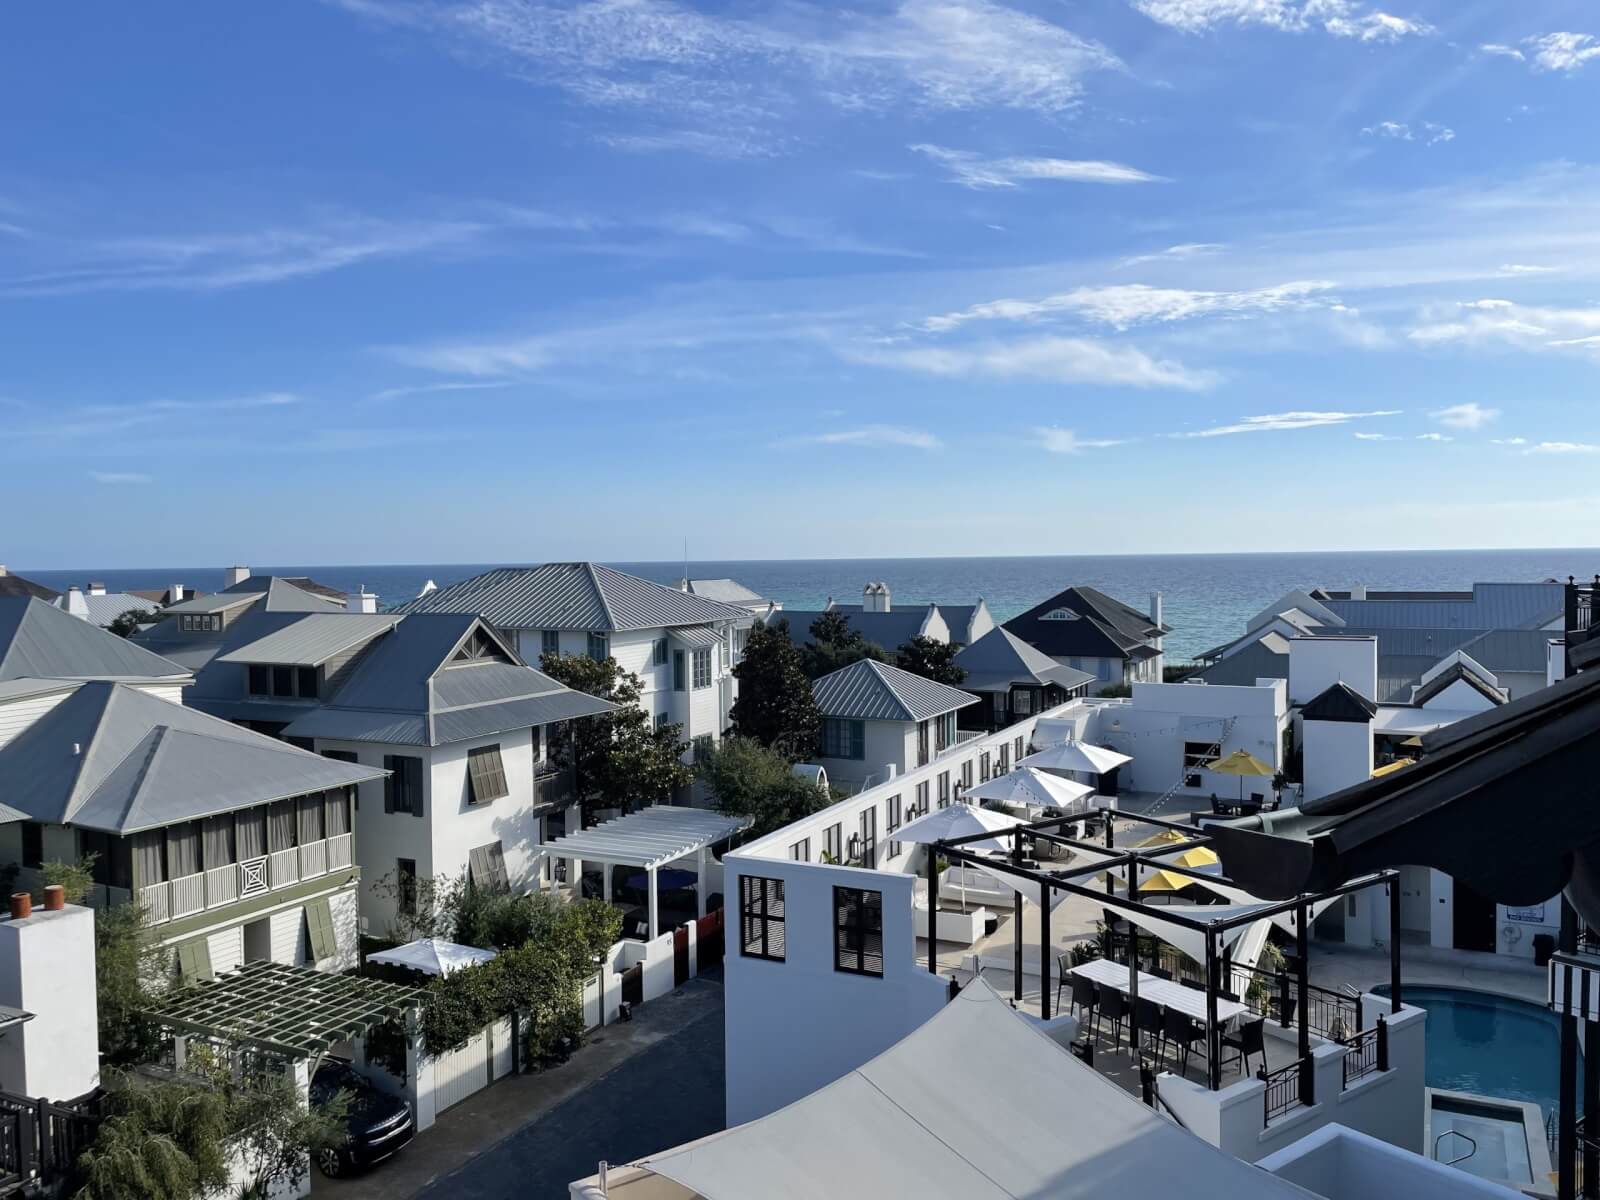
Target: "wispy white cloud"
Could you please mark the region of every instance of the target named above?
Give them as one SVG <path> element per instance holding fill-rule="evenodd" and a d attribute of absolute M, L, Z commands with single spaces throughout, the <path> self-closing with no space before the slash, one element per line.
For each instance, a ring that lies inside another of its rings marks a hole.
<path fill-rule="evenodd" d="M 1478 47 L 1481 52 L 1488 55 L 1505 57 L 1524 62 L 1525 56 L 1522 51 L 1508 45 L 1495 43 L 1485 43 Z"/>
<path fill-rule="evenodd" d="M 1094 160 L 1069 160 L 1047 157 L 1017 157 L 985 158 L 975 153 L 923 143 L 910 145 L 910 149 L 925 155 L 946 169 L 952 181 L 975 190 L 1014 188 L 1022 181 L 1045 181 L 1108 184 L 1112 185 L 1163 181 L 1160 177 L 1120 163 Z"/>
<path fill-rule="evenodd" d="M 1135 8 L 1154 20 L 1189 33 L 1200 33 L 1221 25 L 1258 25 L 1287 32 L 1302 32 L 1319 29 L 1337 37 L 1369 42 L 1393 42 L 1406 37 L 1433 33 L 1431 24 L 1416 18 L 1403 18 L 1375 9 L 1361 9 L 1351 0 L 1131 0 Z"/>
<path fill-rule="evenodd" d="M 1523 452 L 1529 454 L 1578 455 L 1600 453 L 1600 444 L 1568 441 L 1543 441 L 1530 446 Z"/>
<path fill-rule="evenodd" d="M 147 473 L 127 472 L 116 472 L 91 470 L 88 475 L 94 482 L 104 485 L 142 485 L 152 483 L 154 478 Z"/>
<path fill-rule="evenodd" d="M 1472 431 L 1480 430 L 1498 419 L 1501 414 L 1499 409 L 1483 406 L 1475 402 L 1465 402 L 1429 412 L 1430 418 L 1450 428 Z"/>
<path fill-rule="evenodd" d="M 1492 439 L 1492 444 L 1499 445 L 1520 447 L 1528 444 L 1528 439 L 1520 436 L 1500 439 Z"/>
<path fill-rule="evenodd" d="M 1455 440 L 1453 436 L 1441 434 L 1436 432 L 1428 432 L 1417 435 L 1417 440 L 1432 442 L 1450 442 Z"/>
<path fill-rule="evenodd" d="M 1501 265 L 1499 269 L 1501 273 L 1511 275 L 1528 275 L 1554 273 L 1559 271 L 1560 267 L 1515 263 L 1506 263 Z"/>
<path fill-rule="evenodd" d="M 1127 267 L 1156 262 L 1175 260 L 1184 260 L 1215 255 L 1223 251 L 1226 247 L 1220 243 L 1185 243 L 1168 247 L 1161 251 L 1133 256 L 1123 259 L 1120 265 Z"/>
<path fill-rule="evenodd" d="M 1079 437 L 1073 429 L 1057 426 L 1039 426 L 1032 431 L 1037 445 L 1051 453 L 1075 455 L 1087 450 L 1106 448 L 1124 444 L 1126 439 L 1099 439 Z"/>
<path fill-rule="evenodd" d="M 1375 410 L 1360 412 L 1332 411 L 1295 411 L 1246 417 L 1237 422 L 1199 430 L 1176 432 L 1168 436 L 1182 438 L 1209 438 L 1242 434 L 1297 430 L 1344 425 L 1354 421 L 1399 415 L 1402 410 Z"/>
<path fill-rule="evenodd" d="M 1392 140 L 1411 141 L 1422 140 L 1424 144 L 1430 146 L 1451 141 L 1456 137 L 1454 130 L 1434 122 L 1424 122 L 1415 131 L 1410 124 L 1391 121 L 1383 121 L 1361 130 L 1363 135 Z"/>
<path fill-rule="evenodd" d="M 1590 33 L 1554 32 L 1525 39 L 1525 43 L 1532 48 L 1533 64 L 1537 70 L 1572 72 L 1579 70 L 1590 61 L 1600 56 L 1600 42 Z"/>
<path fill-rule="evenodd" d="M 868 448 L 909 448 L 926 451 L 940 450 L 943 442 L 931 432 L 897 426 L 875 424 L 852 429 L 831 431 L 782 440 L 781 445 L 848 446 Z"/>
<path fill-rule="evenodd" d="M 1452 343 L 1473 346 L 1508 344 L 1533 350 L 1585 348 L 1600 344 L 1600 308 L 1566 308 L 1524 305 L 1501 298 L 1488 298 L 1456 304 L 1455 308 L 1426 310 L 1424 320 L 1406 334 L 1411 341 L 1425 345 Z"/>
<path fill-rule="evenodd" d="M 1357 431 L 1353 433 L 1354 439 L 1371 442 L 1384 442 L 1402 440 L 1394 435 L 1373 432 Z"/>
<path fill-rule="evenodd" d="M 374 401 L 388 401 L 413 396 L 439 393 L 499 389 L 511 386 L 511 381 L 453 381 L 419 385 L 403 386 L 385 389 L 372 394 L 369 398 Z"/>
<path fill-rule="evenodd" d="M 1092 384 L 1201 391 L 1218 382 L 1214 371 L 1194 369 L 1174 360 L 1157 358 L 1136 347 L 1094 339 L 1069 337 L 1039 337 L 1005 342 L 991 342 L 960 348 L 856 348 L 845 353 L 856 362 L 944 377 L 984 377 L 1008 379 L 1037 379 L 1069 384 Z"/>
<path fill-rule="evenodd" d="M 1260 289 L 1234 292 L 1157 288 L 1141 284 L 1086 287 L 1036 300 L 1004 299 L 985 302 L 968 308 L 927 318 L 921 326 L 929 332 L 945 332 L 972 321 L 997 320 L 1028 322 L 1068 314 L 1123 330 L 1144 323 L 1163 323 L 1208 316 L 1236 317 L 1317 307 L 1321 295 L 1336 285 L 1327 281 L 1297 281 Z"/>

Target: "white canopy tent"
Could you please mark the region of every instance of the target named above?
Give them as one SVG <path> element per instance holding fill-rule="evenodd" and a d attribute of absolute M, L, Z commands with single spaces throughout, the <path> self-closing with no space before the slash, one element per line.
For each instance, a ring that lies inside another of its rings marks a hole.
<path fill-rule="evenodd" d="M 648 875 L 648 937 L 652 939 L 659 933 L 658 869 L 691 855 L 696 856 L 696 895 L 698 915 L 705 916 L 707 896 L 705 884 L 707 848 L 751 826 L 752 819 L 685 807 L 657 805 L 567 835 L 539 848 L 540 853 L 575 860 L 571 878 L 580 879 L 581 863 L 586 860 L 641 869 Z M 611 871 L 602 871 L 604 899 L 611 900 Z"/>
<path fill-rule="evenodd" d="M 1096 1200 L 1113 1196 L 1183 1196 L 1198 1200 L 1309 1200 L 1312 1194 L 1210 1145 L 1154 1111 L 1078 1060 L 1005 1003 L 981 977 L 921 1027 L 880 1055 L 827 1086 L 757 1121 L 609 1170 L 605 1194 L 594 1180 L 574 1185 L 574 1194 L 626 1200 L 810 1200 L 879 1200 L 890 1195 L 932 1200 Z"/>
<path fill-rule="evenodd" d="M 1051 775 L 1032 767 L 1023 766 L 998 776 L 965 791 L 964 797 L 1027 808 L 1055 808 L 1071 812 L 1080 808 L 1082 800 L 1094 794 L 1094 788 L 1074 781 Z"/>
<path fill-rule="evenodd" d="M 424 938 L 367 956 L 367 961 L 389 964 L 436 976 L 448 975 L 458 970 L 492 960 L 496 957 L 496 951 L 464 945 L 435 938 Z"/>

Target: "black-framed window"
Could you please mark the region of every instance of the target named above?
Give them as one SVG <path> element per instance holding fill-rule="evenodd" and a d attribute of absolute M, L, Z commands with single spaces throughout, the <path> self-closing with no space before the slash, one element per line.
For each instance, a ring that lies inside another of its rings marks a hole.
<path fill-rule="evenodd" d="M 929 810 L 929 801 L 930 783 L 925 780 L 915 785 L 915 805 L 918 815 L 926 815 Z"/>
<path fill-rule="evenodd" d="M 467 761 L 470 803 L 481 804 L 505 797 L 509 792 L 500 745 L 495 744 L 468 749 Z"/>
<path fill-rule="evenodd" d="M 712 679 L 711 652 L 710 647 L 694 650 L 692 661 L 692 686 L 696 689 L 710 687 Z"/>
<path fill-rule="evenodd" d="M 790 860 L 805 862 L 810 862 L 810 838 L 806 837 L 788 847 Z"/>
<path fill-rule="evenodd" d="M 400 913 L 415 915 L 417 902 L 417 873 L 415 860 L 401 857 L 397 862 L 397 902 Z"/>
<path fill-rule="evenodd" d="M 930 722 L 925 720 L 917 724 L 917 766 L 923 766 L 928 763 L 930 754 Z"/>
<path fill-rule="evenodd" d="M 1007 706 L 1008 696 L 1006 692 L 998 691 L 993 694 L 993 719 L 999 723 L 1005 723 L 1008 717 L 1008 710 Z"/>
<path fill-rule="evenodd" d="M 991 754 L 986 751 L 980 755 L 979 764 L 979 782 L 987 782 L 991 777 Z"/>
<path fill-rule="evenodd" d="M 868 807 L 861 812 L 859 826 L 860 848 L 860 865 L 867 869 L 874 869 L 877 864 L 877 811 L 875 807 Z"/>
<path fill-rule="evenodd" d="M 27 868 L 38 868 L 42 866 L 44 854 L 43 849 L 43 826 L 40 822 L 26 821 L 21 824 L 22 860 L 21 865 Z"/>
<path fill-rule="evenodd" d="M 1184 741 L 1183 768 L 1186 772 L 1198 770 L 1220 757 L 1220 746 L 1217 742 L 1194 741 Z"/>
<path fill-rule="evenodd" d="M 885 832 L 888 840 L 885 852 L 885 859 L 893 859 L 901 853 L 901 844 L 893 839 L 893 835 L 899 828 L 902 823 L 902 797 L 897 793 L 886 800 L 886 811 Z"/>
<path fill-rule="evenodd" d="M 657 666 L 667 665 L 669 654 L 668 638 L 663 637 L 655 640 L 653 644 L 652 665 Z"/>
<path fill-rule="evenodd" d="M 1014 740 L 1013 746 L 1015 759 L 1019 762 L 1025 755 L 1026 745 L 1024 736 L 1019 735 Z"/>
<path fill-rule="evenodd" d="M 878 977 L 883 976 L 882 931 L 882 891 L 853 888 L 835 887 L 833 891 L 835 914 L 835 971 Z"/>
<path fill-rule="evenodd" d="M 740 879 L 740 950 L 742 956 L 777 961 L 785 960 L 785 918 L 784 879 L 744 875 Z"/>
<path fill-rule="evenodd" d="M 1031 715 L 1034 710 L 1034 695 L 1031 689 L 1021 688 L 1014 691 L 1012 698 L 1012 709 L 1019 716 Z"/>
<path fill-rule="evenodd" d="M 672 655 L 673 691 L 682 692 L 687 691 L 686 656 L 682 650 L 675 650 Z"/>
<path fill-rule="evenodd" d="M 1010 743 L 1002 743 L 998 749 L 998 766 L 996 772 L 997 775 L 1003 775 L 1010 769 Z"/>
<path fill-rule="evenodd" d="M 559 637 L 559 630 L 543 630 L 541 634 L 541 655 L 549 655 L 556 656 L 560 654 Z"/>
<path fill-rule="evenodd" d="M 587 656 L 596 661 L 603 661 L 610 656 L 608 635 L 601 633 L 592 633 L 587 633 L 586 644 Z"/>
<path fill-rule="evenodd" d="M 422 758 L 413 756 L 385 755 L 384 766 L 390 773 L 385 780 L 385 812 L 405 813 L 419 817 L 423 816 L 423 797 Z"/>
<path fill-rule="evenodd" d="M 963 789 L 970 789 L 973 784 L 973 763 L 970 759 L 962 763 L 961 768 L 961 777 L 960 784 Z"/>
<path fill-rule="evenodd" d="M 937 801 L 939 809 L 946 807 L 950 801 L 950 771 L 942 771 L 937 778 Z"/>
<path fill-rule="evenodd" d="M 835 823 L 824 829 L 823 844 L 823 854 L 830 857 L 831 862 L 842 862 L 843 856 L 842 823 Z"/>
<path fill-rule="evenodd" d="M 957 739 L 956 728 L 956 713 L 952 711 L 941 715 L 935 718 L 935 750 L 941 752 L 955 744 Z"/>
<path fill-rule="evenodd" d="M 835 718 L 824 718 L 821 723 L 820 742 L 820 752 L 822 756 L 842 759 L 865 760 L 864 721 Z"/>

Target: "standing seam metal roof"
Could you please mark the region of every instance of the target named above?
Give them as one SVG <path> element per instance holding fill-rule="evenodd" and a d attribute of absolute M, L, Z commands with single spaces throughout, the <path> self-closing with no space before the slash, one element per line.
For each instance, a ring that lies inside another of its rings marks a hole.
<path fill-rule="evenodd" d="M 307 615 L 284 627 L 217 657 L 217 662 L 317 666 L 340 653 L 390 629 L 403 618 L 397 614 L 317 613 Z"/>
<path fill-rule="evenodd" d="M 979 699 L 976 695 L 873 660 L 862 659 L 813 682 L 813 690 L 818 709 L 823 716 L 844 719 L 861 719 L 917 722 L 976 703 Z"/>
<path fill-rule="evenodd" d="M 191 673 L 182 666 L 36 598 L 0 597 L 0 680 L 23 678 L 185 678 Z"/>
<path fill-rule="evenodd" d="M 673 589 L 590 562 L 547 563 L 535 568 L 499 568 L 448 586 L 396 606 L 398 612 L 477 612 L 503 628 L 616 631 L 749 621 L 749 611 L 703 597 Z"/>

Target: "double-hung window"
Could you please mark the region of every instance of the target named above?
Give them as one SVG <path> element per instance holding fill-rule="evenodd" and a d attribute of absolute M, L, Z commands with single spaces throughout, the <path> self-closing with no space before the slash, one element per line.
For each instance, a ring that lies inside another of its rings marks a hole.
<path fill-rule="evenodd" d="M 877 811 L 874 806 L 861 811 L 859 828 L 860 848 L 860 865 L 867 869 L 875 869 L 877 862 Z"/>
<path fill-rule="evenodd" d="M 385 780 L 385 813 L 405 813 L 419 817 L 423 816 L 423 797 L 422 758 L 413 756 L 385 755 L 384 766 L 390 773 Z"/>
<path fill-rule="evenodd" d="M 836 887 L 833 889 L 835 914 L 835 969 L 840 972 L 879 977 L 883 976 L 882 931 L 882 891 Z"/>
<path fill-rule="evenodd" d="M 950 801 L 950 771 L 942 771 L 937 778 L 937 784 L 938 808 L 947 807 Z"/>
<path fill-rule="evenodd" d="M 500 746 L 497 744 L 470 749 L 467 754 L 469 797 L 471 804 L 481 804 L 507 796 L 509 792 Z"/>
<path fill-rule="evenodd" d="M 1032 689 L 1022 688 L 1012 693 L 1012 709 L 1019 716 L 1031 715 L 1034 709 Z"/>
<path fill-rule="evenodd" d="M 824 830 L 823 853 L 829 861 L 836 863 L 843 861 L 843 849 L 842 826 L 839 822 L 829 826 Z"/>
<path fill-rule="evenodd" d="M 740 877 L 740 951 L 743 956 L 778 961 L 785 960 L 785 916 L 784 881 L 780 879 L 745 875 Z"/>
<path fill-rule="evenodd" d="M 556 656 L 560 655 L 559 630 L 543 630 L 541 634 L 541 655 Z"/>
<path fill-rule="evenodd" d="M 926 815 L 929 810 L 929 797 L 930 785 L 926 780 L 917 784 L 915 790 L 915 801 L 916 809 L 919 815 Z"/>
<path fill-rule="evenodd" d="M 655 640 L 653 644 L 652 661 L 652 666 L 661 666 L 667 664 L 669 653 L 668 639 L 664 637 Z"/>
<path fill-rule="evenodd" d="M 587 634 L 586 652 L 589 658 L 596 661 L 603 661 L 610 656 L 608 635 L 601 633 L 591 633 Z"/>
<path fill-rule="evenodd" d="M 892 837 L 902 823 L 902 797 L 897 793 L 886 800 L 886 813 L 885 832 L 889 839 L 886 846 L 885 859 L 893 859 L 901 854 L 901 844 Z"/>
<path fill-rule="evenodd" d="M 821 756 L 842 759 L 865 760 L 864 738 L 864 721 L 825 717 L 821 723 Z"/>
<path fill-rule="evenodd" d="M 693 651 L 693 678 L 692 685 L 695 690 L 710 687 L 712 679 L 711 648 L 704 648 Z"/>

